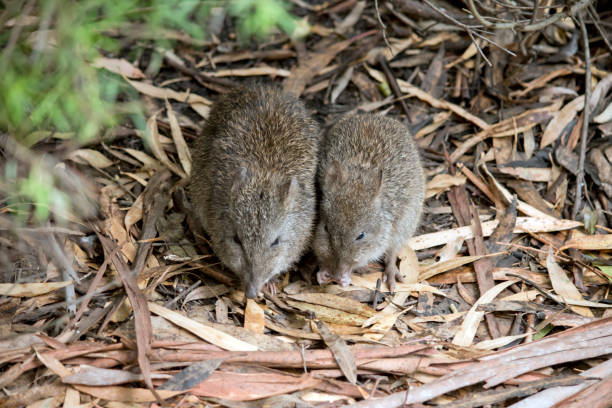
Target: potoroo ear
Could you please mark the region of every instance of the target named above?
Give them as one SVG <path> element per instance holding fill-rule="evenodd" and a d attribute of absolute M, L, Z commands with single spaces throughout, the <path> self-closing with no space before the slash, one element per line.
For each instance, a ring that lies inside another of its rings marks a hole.
<path fill-rule="evenodd" d="M 346 173 L 345 171 L 337 160 L 334 160 L 330 166 L 326 170 L 325 177 L 325 184 L 330 185 L 335 184 L 333 183 L 344 184 L 346 181 Z"/>
<path fill-rule="evenodd" d="M 282 203 L 285 208 L 289 208 L 296 200 L 299 194 L 300 186 L 298 181 L 295 176 L 288 181 L 280 186 L 280 198 Z"/>
<path fill-rule="evenodd" d="M 375 169 L 371 171 L 371 181 L 372 179 L 371 185 L 372 197 L 375 198 L 380 194 L 382 184 L 383 180 L 383 170 L 381 169 Z"/>
<path fill-rule="evenodd" d="M 234 174 L 231 189 L 231 193 L 233 197 L 242 186 L 247 183 L 251 176 L 245 166 L 241 166 Z"/>

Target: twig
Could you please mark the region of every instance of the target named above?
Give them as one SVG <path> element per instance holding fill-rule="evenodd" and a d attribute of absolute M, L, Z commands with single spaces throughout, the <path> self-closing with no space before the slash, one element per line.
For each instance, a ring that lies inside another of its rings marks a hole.
<path fill-rule="evenodd" d="M 587 9 L 587 11 L 592 20 L 592 25 L 593 23 L 601 35 L 604 42 L 608 48 L 609 51 L 612 52 L 612 45 L 610 37 L 606 31 L 604 27 L 601 26 L 599 16 L 596 11 L 591 4 Z"/>
<path fill-rule="evenodd" d="M 476 20 L 486 27 L 488 27 L 496 30 L 501 29 L 510 29 L 520 31 L 536 31 L 555 23 L 560 20 L 569 16 L 573 16 L 581 12 L 586 7 L 592 3 L 592 0 L 583 0 L 574 4 L 566 11 L 554 14 L 548 18 L 535 22 L 534 23 L 532 18 L 526 25 L 519 21 L 506 22 L 502 23 L 492 22 L 484 18 L 478 11 L 474 3 L 474 0 L 468 0 L 468 6 L 470 11 Z M 538 10 L 534 7 L 534 14 Z"/>
<path fill-rule="evenodd" d="M 393 92 L 397 98 L 402 98 L 402 93 L 396 80 L 392 73 L 384 56 L 382 53 L 377 55 L 377 60 L 381 67 L 386 77 Z M 410 113 L 404 99 L 398 99 L 403 110 L 405 114 L 409 117 Z"/>
<path fill-rule="evenodd" d="M 0 60 L 4 62 L 2 65 L 8 64 L 11 59 L 10 57 L 16 44 L 17 44 L 23 28 L 23 25 L 19 24 L 15 24 L 11 31 L 10 35 L 1 57 Z M 35 3 L 35 0 L 29 0 L 25 5 L 21 16 L 28 16 L 30 13 Z"/>
<path fill-rule="evenodd" d="M 480 27 L 473 26 L 469 26 L 459 21 L 442 10 L 437 7 L 428 0 L 422 0 L 434 10 L 449 20 L 453 23 L 462 28 L 469 34 L 473 42 L 474 40 L 474 35 L 496 46 L 504 51 L 510 55 L 516 56 L 516 54 L 494 41 L 474 31 Z M 488 61 L 486 57 L 484 56 L 480 47 L 476 44 L 478 51 L 482 55 L 484 59 Z"/>
<path fill-rule="evenodd" d="M 135 276 L 139 276 L 143 269 L 152 246 L 151 238 L 155 237 L 157 233 L 156 226 L 158 219 L 162 217 L 166 206 L 170 198 L 169 194 L 170 182 L 172 174 L 167 170 L 161 170 L 150 179 L 144 192 L 143 209 L 143 224 L 138 251 L 133 265 L 132 274 Z"/>
<path fill-rule="evenodd" d="M 591 92 L 590 88 L 591 78 L 590 48 L 589 47 L 588 36 L 582 12 L 578 16 L 578 20 L 583 41 L 585 64 L 585 100 L 583 114 L 583 119 L 581 137 L 580 151 L 578 171 L 576 183 L 576 189 L 574 205 L 572 211 L 572 219 L 575 220 L 581 206 L 582 196 L 582 186 L 584 182 L 584 165 L 586 150 L 588 127 L 590 112 L 590 102 Z"/>
<path fill-rule="evenodd" d="M 392 49 L 391 45 L 388 40 L 386 34 L 386 26 L 382 21 L 379 9 L 378 0 L 375 0 L 375 9 L 378 21 L 382 29 L 383 38 L 388 48 L 392 51 Z"/>

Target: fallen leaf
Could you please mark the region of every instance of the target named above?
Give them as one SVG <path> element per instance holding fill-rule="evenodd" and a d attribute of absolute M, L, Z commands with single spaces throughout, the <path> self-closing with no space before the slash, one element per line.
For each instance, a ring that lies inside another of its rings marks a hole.
<path fill-rule="evenodd" d="M 168 119 L 170 125 L 172 137 L 178 154 L 179 160 L 187 176 L 191 175 L 192 159 L 190 150 L 186 143 L 182 133 L 181 128 L 170 104 L 166 98 L 165 102 L 167 111 Z"/>
<path fill-rule="evenodd" d="M 109 71 L 117 74 L 122 75 L 128 78 L 137 79 L 141 79 L 145 78 L 144 73 L 138 68 L 134 66 L 126 60 L 122 58 L 116 58 L 98 57 L 93 61 L 92 66 L 99 68 L 103 68 Z"/>
<path fill-rule="evenodd" d="M 73 386 L 78 390 L 97 398 L 110 401 L 123 402 L 137 402 L 141 403 L 148 402 L 155 402 L 156 398 L 150 390 L 145 388 L 134 388 L 114 386 L 107 386 L 101 387 L 78 385 Z M 157 390 L 157 394 L 162 398 L 170 398 L 183 392 L 181 391 Z"/>
<path fill-rule="evenodd" d="M 576 98 L 567 104 L 559 111 L 555 114 L 553 118 L 546 127 L 542 135 L 540 146 L 541 149 L 553 143 L 561 134 L 563 130 L 577 115 L 584 107 L 584 94 Z"/>
<path fill-rule="evenodd" d="M 230 69 L 220 70 L 209 72 L 202 72 L 203 75 L 214 77 L 238 77 L 261 76 L 284 77 L 290 77 L 290 71 L 283 69 L 276 68 L 268 66 L 262 66 L 260 67 L 256 67 L 240 69 Z"/>
<path fill-rule="evenodd" d="M 264 333 L 265 323 L 264 312 L 262 308 L 252 299 L 247 299 L 247 302 L 244 315 L 244 328 L 249 330 L 254 333 L 262 334 Z"/>
<path fill-rule="evenodd" d="M 465 184 L 466 180 L 465 176 L 458 174 L 454 175 L 446 174 L 438 174 L 426 184 L 426 192 L 425 197 L 426 199 L 433 196 L 446 191 L 453 186 L 457 186 Z"/>
<path fill-rule="evenodd" d="M 414 250 L 408 246 L 404 246 L 398 253 L 398 258 L 400 259 L 399 268 L 399 272 L 405 283 L 418 283 L 419 267 L 418 258 Z"/>
<path fill-rule="evenodd" d="M 182 391 L 187 390 L 196 386 L 205 380 L 220 366 L 224 359 L 212 359 L 193 364 L 190 366 L 185 368 L 171 378 L 157 389 L 161 390 Z"/>
<path fill-rule="evenodd" d="M 441 273 L 457 268 L 466 264 L 471 263 L 483 258 L 496 256 L 501 254 L 499 253 L 492 254 L 471 256 L 463 256 L 448 260 L 438 262 L 432 265 L 425 267 L 420 270 L 419 277 L 419 281 L 423 281 Z"/>
<path fill-rule="evenodd" d="M 142 376 L 143 375 L 124 370 L 111 369 L 85 366 L 81 368 L 78 372 L 68 375 L 62 378 L 62 382 L 68 384 L 72 384 L 96 386 L 103 386 L 123 384 L 142 380 Z"/>
<path fill-rule="evenodd" d="M 556 262 L 551 247 L 549 250 L 546 260 L 546 265 L 553 288 L 556 293 L 564 299 L 569 299 L 581 301 L 584 300 L 581 294 L 571 281 L 570 281 L 565 272 Z M 576 313 L 586 317 L 595 317 L 589 308 L 580 306 L 569 306 Z"/>
<path fill-rule="evenodd" d="M 159 135 L 157 125 L 157 115 L 153 114 L 147 121 L 146 125 L 145 140 L 156 158 L 160 161 L 170 170 L 181 178 L 185 178 L 188 176 L 173 163 L 169 159 L 159 140 Z"/>
<path fill-rule="evenodd" d="M 538 168 L 516 167 L 506 167 L 499 167 L 499 171 L 505 174 L 514 176 L 524 180 L 532 181 L 537 182 L 550 182 L 552 178 L 552 169 L 548 168 Z"/>
<path fill-rule="evenodd" d="M 474 303 L 466 315 L 459 329 L 453 338 L 452 343 L 459 346 L 467 347 L 471 345 L 476 334 L 478 326 L 486 313 L 477 310 L 480 304 L 491 303 L 504 289 L 518 282 L 515 280 L 511 280 L 509 281 L 500 283 L 487 291 Z"/>
<path fill-rule="evenodd" d="M 548 232 L 568 230 L 581 226 L 581 222 L 577 221 L 557 219 L 550 217 L 546 218 L 526 217 L 517 217 L 516 226 L 513 233 L 525 233 Z M 461 227 L 422 235 L 410 238 L 406 244 L 416 250 L 421 250 L 445 244 L 460 237 L 464 239 L 472 239 L 473 235 L 471 226 Z M 490 236 L 499 224 L 499 220 L 494 220 L 482 223 L 482 229 L 484 237 Z"/>
<path fill-rule="evenodd" d="M 32 297 L 42 295 L 65 287 L 72 284 L 72 281 L 65 281 L 61 282 L 33 283 L 0 283 L 0 295 L 15 297 Z"/>
<path fill-rule="evenodd" d="M 319 320 L 314 320 L 318 331 L 324 341 L 331 351 L 339 367 L 346 378 L 351 384 L 355 385 L 357 380 L 357 370 L 354 356 L 343 339 L 330 331 L 324 323 Z"/>
<path fill-rule="evenodd" d="M 101 153 L 98 151 L 91 149 L 79 149 L 70 153 L 67 157 L 68 159 L 80 164 L 87 164 L 99 169 L 102 169 L 113 165 L 113 162 Z"/>
<path fill-rule="evenodd" d="M 204 324 L 195 321 L 181 314 L 149 301 L 148 305 L 151 312 L 168 320 L 176 325 L 213 344 L 223 349 L 233 351 L 257 351 L 257 347 Z"/>
<path fill-rule="evenodd" d="M 250 372 L 239 372 L 215 371 L 204 381 L 190 390 L 190 394 L 200 396 L 221 398 L 232 401 L 248 401 L 255 400 L 272 396 L 291 393 L 296 391 L 316 386 L 320 381 L 307 374 L 300 376 L 292 375 L 271 370 L 261 371 L 253 370 Z"/>
<path fill-rule="evenodd" d="M 301 294 L 288 295 L 289 298 L 304 302 L 316 304 L 333 308 L 349 313 L 361 315 L 366 317 L 370 317 L 376 314 L 374 310 L 358 301 L 348 298 L 326 293 L 303 293 Z"/>
<path fill-rule="evenodd" d="M 290 299 L 286 299 L 287 304 L 299 310 L 310 313 L 313 313 L 316 318 L 329 323 L 333 323 L 342 325 L 361 326 L 366 319 L 365 317 L 357 314 L 349 313 L 330 307 L 305 302 L 295 301 Z"/>
<path fill-rule="evenodd" d="M 133 81 L 126 78 L 124 79 L 137 90 L 142 93 L 149 96 L 161 99 L 170 99 L 189 104 L 191 108 L 204 118 L 207 118 L 212 102 L 201 96 L 188 92 L 179 92 L 166 88 L 159 88 L 145 82 Z"/>
<path fill-rule="evenodd" d="M 560 251 L 571 248 L 574 248 L 584 250 L 605 250 L 612 249 L 612 234 L 596 234 L 592 235 L 583 235 L 575 237 L 567 241 L 559 250 Z"/>

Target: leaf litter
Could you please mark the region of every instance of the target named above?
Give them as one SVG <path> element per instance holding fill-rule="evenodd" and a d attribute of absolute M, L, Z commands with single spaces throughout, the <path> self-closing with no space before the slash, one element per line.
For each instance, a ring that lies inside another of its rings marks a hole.
<path fill-rule="evenodd" d="M 308 16 L 313 34 L 300 44 L 278 33 L 268 47 L 259 49 L 234 43 L 228 36 L 204 45 L 206 55 L 184 42 L 176 55 L 169 51 L 160 71 L 149 70 L 146 57 L 130 62 L 121 56 L 99 56 L 94 65 L 119 75 L 146 100 L 148 116 L 144 133 L 124 123 L 114 131 L 124 136 L 65 151 L 61 135 L 44 128 L 30 138 L 35 150 L 57 151 L 61 166 L 77 171 L 97 186 L 92 199 L 100 204 L 99 220 L 80 218 L 75 213 L 68 225 L 11 227 L 8 207 L 0 207 L 0 242 L 4 271 L 0 285 L 0 406 L 94 407 L 161 406 L 334 406 L 391 407 L 427 403 L 456 407 L 481 406 L 536 407 L 605 406 L 611 400 L 612 302 L 610 297 L 612 160 L 610 114 L 610 48 L 600 37 L 591 40 L 592 69 L 586 69 L 583 53 L 555 59 L 544 50 L 560 50 L 576 28 L 572 20 L 527 39 L 540 60 L 520 55 L 507 59 L 494 43 L 470 39 L 471 32 L 448 31 L 448 17 L 461 14 L 449 4 L 442 13 L 427 2 L 399 2 L 377 5 L 349 0 L 312 6 L 295 0 L 293 10 Z M 246 83 L 256 75 L 300 96 L 325 128 L 346 112 L 377 111 L 400 118 L 410 127 L 421 150 L 428 180 L 424 215 L 419 229 L 399 253 L 399 269 L 405 279 L 391 296 L 377 264 L 353 278 L 351 287 L 313 285 L 311 260 L 306 259 L 281 276 L 261 298 L 247 301 L 231 273 L 214 256 L 185 193 L 185 180 L 191 172 L 191 147 L 213 102 L 233 84 Z M 51 234 L 65 251 L 63 256 L 48 250 L 44 238 Z M 516 54 L 522 39 L 515 31 L 506 43 Z M 586 151 L 581 152 L 582 125 L 588 123 Z M 79 281 L 62 279 L 69 264 Z M 593 85 L 590 102 L 585 106 L 585 82 Z M 576 174 L 585 174 L 586 184 L 576 190 Z M 572 212 L 579 192 L 582 206 Z M 76 314 L 68 312 L 71 302 L 76 302 Z"/>

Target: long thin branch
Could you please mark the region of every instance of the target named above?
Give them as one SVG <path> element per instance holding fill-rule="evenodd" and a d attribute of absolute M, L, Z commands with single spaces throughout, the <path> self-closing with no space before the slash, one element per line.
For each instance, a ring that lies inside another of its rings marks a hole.
<path fill-rule="evenodd" d="M 579 164 L 576 185 L 575 199 L 572 214 L 572 219 L 575 219 L 581 206 L 582 196 L 582 188 L 584 181 L 584 163 L 585 159 L 590 111 L 591 83 L 591 73 L 590 52 L 588 36 L 584 20 L 584 15 L 581 11 L 578 16 L 578 20 L 583 41 L 585 64 L 585 101 L 584 105 L 582 130 L 581 134 Z"/>
<path fill-rule="evenodd" d="M 476 20 L 484 26 L 496 29 L 511 29 L 521 31 L 537 31 L 566 17 L 579 14 L 582 10 L 591 4 L 593 0 L 581 0 L 580 2 L 573 4 L 569 10 L 555 14 L 545 19 L 535 22 L 532 21 L 528 24 L 523 24 L 520 22 L 515 21 L 503 23 L 498 23 L 489 21 L 479 13 L 473 0 L 468 0 L 469 9 Z M 536 9 L 534 9 L 535 14 Z"/>

